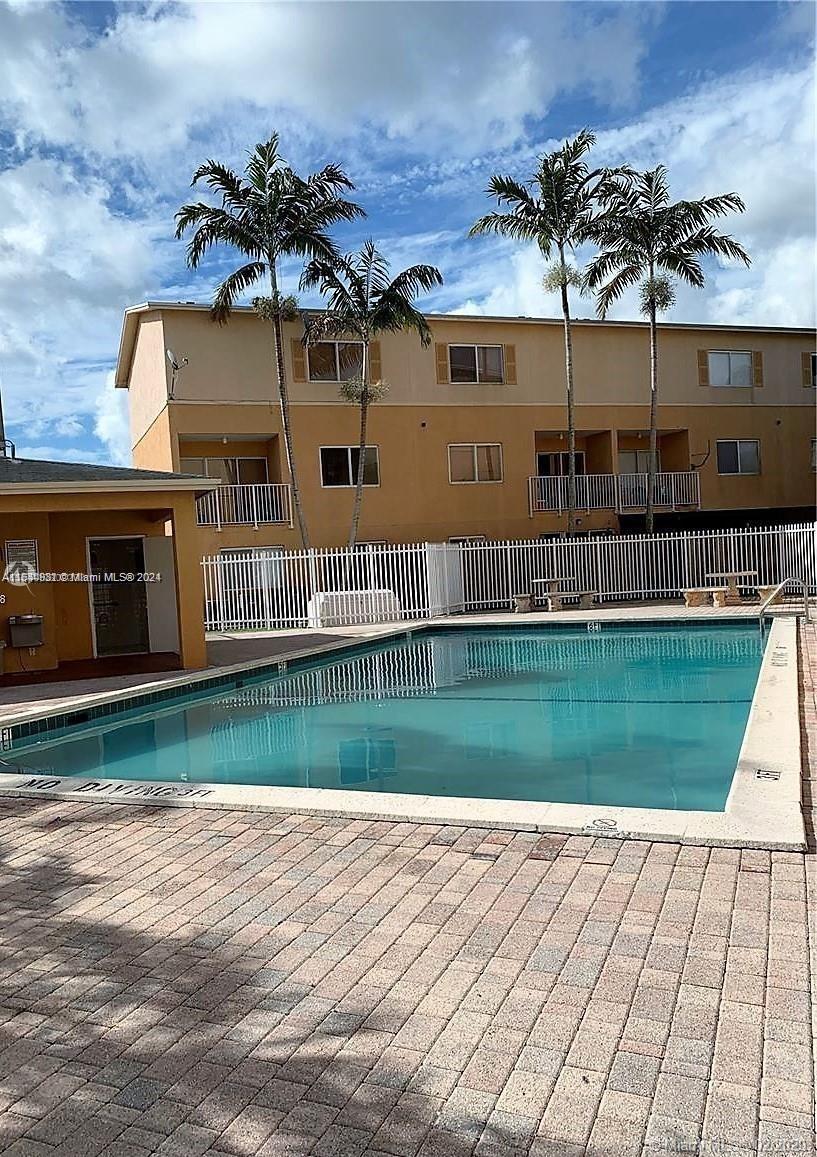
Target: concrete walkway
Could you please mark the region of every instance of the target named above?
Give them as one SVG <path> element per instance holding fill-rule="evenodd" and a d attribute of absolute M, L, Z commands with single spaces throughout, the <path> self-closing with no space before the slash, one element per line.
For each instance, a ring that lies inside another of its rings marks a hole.
<path fill-rule="evenodd" d="M 0 804 L 0 1152 L 11 1157 L 197 1157 L 223 1155 L 346 1157 L 638 1157 L 643 1153 L 814 1153 L 812 1015 L 807 899 L 817 884 L 813 857 L 388 823 L 3 800 Z"/>

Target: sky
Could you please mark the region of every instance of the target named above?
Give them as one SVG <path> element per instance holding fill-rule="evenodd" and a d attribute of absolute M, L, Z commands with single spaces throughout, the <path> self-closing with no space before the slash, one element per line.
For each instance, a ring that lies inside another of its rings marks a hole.
<path fill-rule="evenodd" d="M 344 251 L 372 236 L 397 270 L 418 260 L 438 265 L 446 283 L 421 303 L 426 310 L 554 317 L 559 303 L 542 288 L 543 265 L 537 250 L 495 238 L 468 239 L 471 223 L 491 207 L 484 190 L 494 171 L 526 180 L 540 155 L 586 125 L 597 133 L 597 164 L 667 165 L 674 198 L 738 191 L 747 210 L 723 224 L 753 256 L 751 269 L 708 262 L 705 290 L 679 289 L 670 320 L 785 325 L 815 323 L 814 4 L 766 2 L 490 3 L 50 3 L 0 0 L 0 380 L 7 431 L 21 456 L 128 463 L 126 396 L 111 385 L 124 307 L 148 299 L 207 301 L 233 261 L 228 253 L 216 253 L 195 272 L 186 267 L 184 242 L 174 241 L 174 213 L 189 196 L 190 176 L 210 156 L 241 170 L 253 144 L 277 130 L 285 159 L 303 174 L 332 161 L 344 165 L 368 216 L 336 234 Z M 616 305 L 612 317 L 638 317 L 635 292 Z M 284 267 L 284 291 L 296 291 L 300 267 L 291 262 Z M 574 302 L 576 316 L 593 316 L 594 303 L 587 299 Z"/>

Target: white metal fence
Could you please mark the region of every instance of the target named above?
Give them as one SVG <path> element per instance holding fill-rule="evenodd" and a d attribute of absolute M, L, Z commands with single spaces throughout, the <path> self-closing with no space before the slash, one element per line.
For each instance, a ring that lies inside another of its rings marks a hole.
<path fill-rule="evenodd" d="M 816 523 L 772 527 L 678 532 L 653 535 L 619 535 L 539 540 L 370 546 L 351 552 L 347 548 L 292 551 L 270 548 L 203 559 L 207 628 L 211 630 L 265 630 L 288 627 L 345 625 L 401 619 L 416 620 L 465 611 L 512 609 L 515 595 L 530 592 L 535 579 L 555 578 L 566 588 L 597 591 L 602 601 L 660 599 L 679 597 L 685 589 L 708 585 L 710 573 L 729 571 L 754 572 L 750 585 L 772 585 L 786 577 L 802 577 L 817 593 Z"/>

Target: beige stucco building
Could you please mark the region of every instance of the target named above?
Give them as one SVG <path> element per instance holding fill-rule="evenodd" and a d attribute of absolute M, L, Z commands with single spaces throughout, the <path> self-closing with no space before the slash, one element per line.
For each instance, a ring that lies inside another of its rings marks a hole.
<path fill-rule="evenodd" d="M 564 530 L 567 481 L 563 333 L 559 319 L 429 316 L 434 342 L 424 349 L 413 334 L 385 335 L 372 351 L 373 371 L 389 384 L 388 395 L 371 410 L 361 541 L 440 541 L 455 537 L 529 538 Z M 117 385 L 128 389 L 134 466 L 218 477 L 225 485 L 198 500 L 199 544 L 202 555 L 252 547 L 300 545 L 292 518 L 269 326 L 248 309 L 236 311 L 225 326 L 214 324 L 205 305 L 149 302 L 126 311 L 116 375 Z M 813 516 L 815 495 L 815 336 L 813 330 L 663 324 L 660 335 L 660 377 L 658 515 L 665 525 L 719 521 L 736 524 Z M 648 332 L 644 323 L 579 321 L 574 326 L 580 530 L 636 528 L 643 517 L 649 407 Z M 339 379 L 353 374 L 358 350 L 349 343 L 327 343 L 306 352 L 301 343 L 301 325 L 288 324 L 285 347 L 297 465 L 313 546 L 340 545 L 347 539 L 352 503 L 358 421 L 357 409 L 339 397 Z M 183 368 L 174 373 L 167 350 Z"/>

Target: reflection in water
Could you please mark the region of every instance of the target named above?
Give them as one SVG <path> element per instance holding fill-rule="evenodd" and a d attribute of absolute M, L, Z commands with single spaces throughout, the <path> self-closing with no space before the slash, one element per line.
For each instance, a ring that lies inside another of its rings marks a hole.
<path fill-rule="evenodd" d="M 743 626 L 709 628 L 643 629 L 442 632 L 399 643 L 194 702 L 112 722 L 13 752 L 14 761 L 32 771 L 101 778 L 264 784 L 714 810 L 722 808 L 739 751 L 761 655 L 756 629 Z"/>

